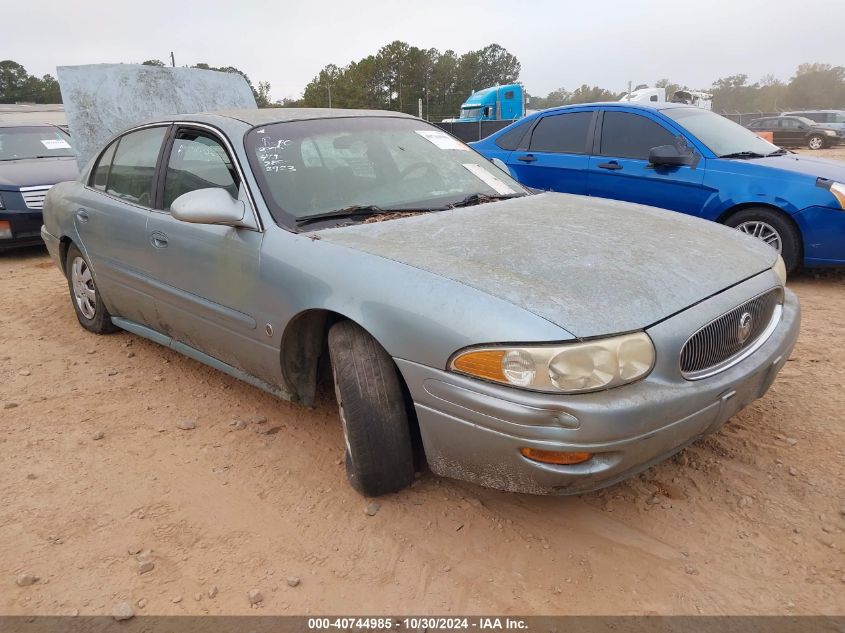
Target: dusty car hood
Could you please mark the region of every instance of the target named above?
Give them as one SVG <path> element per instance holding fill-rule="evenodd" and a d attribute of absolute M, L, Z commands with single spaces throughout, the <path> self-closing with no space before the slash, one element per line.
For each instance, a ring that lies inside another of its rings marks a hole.
<path fill-rule="evenodd" d="M 555 193 L 543 194 L 409 218 L 318 231 L 320 239 L 401 262 L 455 281 L 513 303 L 564 328 L 578 338 L 642 329 L 774 265 L 776 252 L 758 240 L 719 225 L 680 214 L 616 201 Z M 411 307 L 415 298 L 407 297 Z"/>
<path fill-rule="evenodd" d="M 0 161 L 0 187 L 7 189 L 11 188 L 15 189 L 21 187 L 44 185 L 52 185 L 58 182 L 74 180 L 78 177 L 79 171 L 74 157 L 51 158 L 38 159 L 25 159 L 5 161 Z"/>

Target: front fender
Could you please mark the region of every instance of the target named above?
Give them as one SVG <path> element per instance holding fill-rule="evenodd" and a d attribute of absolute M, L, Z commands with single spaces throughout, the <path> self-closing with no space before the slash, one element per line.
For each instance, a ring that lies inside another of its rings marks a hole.
<path fill-rule="evenodd" d="M 469 345 L 500 342 L 545 342 L 570 340 L 574 337 L 567 331 L 511 303 L 431 273 L 375 255 L 320 240 L 319 233 L 311 235 L 293 234 L 274 227 L 269 230 L 262 247 L 261 276 L 272 285 L 278 284 L 278 292 L 268 293 L 259 299 L 262 303 L 260 311 L 279 316 L 286 327 L 296 316 L 309 310 L 327 310 L 353 320 L 375 337 L 391 356 L 443 369 L 454 352 Z"/>

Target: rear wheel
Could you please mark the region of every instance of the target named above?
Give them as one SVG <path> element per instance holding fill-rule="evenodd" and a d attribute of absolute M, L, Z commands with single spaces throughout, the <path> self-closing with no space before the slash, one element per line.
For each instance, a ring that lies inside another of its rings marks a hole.
<path fill-rule="evenodd" d="M 783 258 L 788 272 L 792 272 L 799 267 L 801 256 L 801 239 L 797 230 L 789 219 L 782 213 L 766 207 L 752 207 L 743 210 L 733 215 L 726 221 L 727 225 L 763 241 L 780 253 Z"/>
<path fill-rule="evenodd" d="M 331 327 L 328 337 L 328 344 L 340 417 L 346 445 L 346 471 L 349 482 L 360 494 L 376 496 L 398 491 L 410 484 L 414 478 L 414 462 L 409 420 L 399 374 L 391 357 L 363 328 L 350 321 L 342 321 Z"/>
<path fill-rule="evenodd" d="M 72 304 L 79 322 L 86 329 L 97 334 L 104 334 L 114 332 L 119 329 L 111 322 L 111 317 L 102 301 L 100 294 L 98 290 L 88 261 L 75 244 L 71 244 L 67 250 L 65 267 Z"/>
<path fill-rule="evenodd" d="M 808 145 L 809 149 L 814 150 L 819 150 L 825 148 L 825 139 L 820 135 L 812 135 L 808 140 Z"/>

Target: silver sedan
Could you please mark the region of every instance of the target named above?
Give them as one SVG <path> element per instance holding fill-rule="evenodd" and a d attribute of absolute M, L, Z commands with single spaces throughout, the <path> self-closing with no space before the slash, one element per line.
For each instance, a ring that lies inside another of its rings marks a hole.
<path fill-rule="evenodd" d="M 432 472 L 510 491 L 567 494 L 603 487 L 642 470 L 711 432 L 766 391 L 789 356 L 798 335 L 800 306 L 785 284 L 784 264 L 774 249 L 736 231 L 687 216 L 615 201 L 548 193 L 533 194 L 461 142 L 419 119 L 392 112 L 274 109 L 181 116 L 130 128 L 107 144 L 75 181 L 54 186 L 46 199 L 42 235 L 55 262 L 67 277 L 72 305 L 83 328 L 101 334 L 120 328 L 160 343 L 281 397 L 312 405 L 324 361 L 330 365 L 346 443 L 346 470 L 351 484 L 364 495 L 397 491 L 413 481 L 417 457 L 424 456 Z"/>

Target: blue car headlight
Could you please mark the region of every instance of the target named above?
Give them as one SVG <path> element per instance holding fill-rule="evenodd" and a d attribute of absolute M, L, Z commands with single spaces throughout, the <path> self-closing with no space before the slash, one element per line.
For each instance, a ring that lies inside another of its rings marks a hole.
<path fill-rule="evenodd" d="M 839 205 L 841 209 L 845 210 L 845 184 L 837 182 L 832 182 L 829 187 L 830 192 L 832 193 Z"/>
<path fill-rule="evenodd" d="M 3 201 L 2 195 L 0 195 L 0 210 L 5 209 L 5 207 Z"/>

